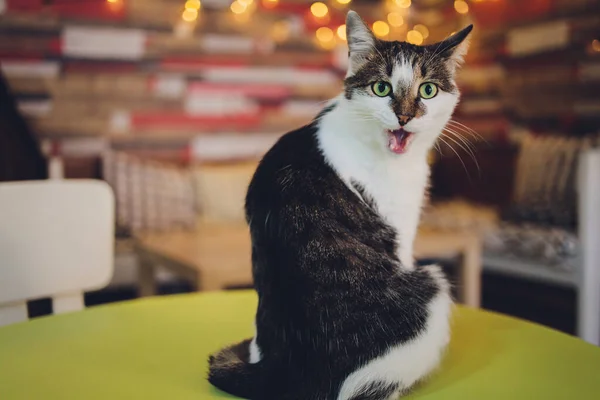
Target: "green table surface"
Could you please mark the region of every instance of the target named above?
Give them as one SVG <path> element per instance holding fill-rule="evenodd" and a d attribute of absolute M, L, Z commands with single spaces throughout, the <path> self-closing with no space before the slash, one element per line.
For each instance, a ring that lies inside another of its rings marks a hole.
<path fill-rule="evenodd" d="M 0 400 L 21 399 L 225 399 L 231 397 L 211 387 L 205 379 L 207 371 L 207 356 L 222 346 L 252 336 L 252 322 L 257 301 L 253 291 L 182 295 L 152 298 L 89 308 L 81 312 L 47 317 L 0 328 Z M 416 399 L 600 399 L 600 349 L 575 338 L 540 326 L 504 316 L 457 306 L 453 316 L 453 335 L 449 350 L 439 371 L 405 398 Z"/>

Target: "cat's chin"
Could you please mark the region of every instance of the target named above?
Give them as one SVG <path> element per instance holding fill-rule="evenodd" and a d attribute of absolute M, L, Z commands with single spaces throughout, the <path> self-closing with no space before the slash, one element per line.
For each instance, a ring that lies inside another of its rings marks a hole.
<path fill-rule="evenodd" d="M 414 137 L 414 133 L 405 130 L 401 128 L 394 130 L 387 130 L 388 140 L 388 147 L 393 153 L 398 154 L 403 154 L 407 152 L 410 145 Z"/>

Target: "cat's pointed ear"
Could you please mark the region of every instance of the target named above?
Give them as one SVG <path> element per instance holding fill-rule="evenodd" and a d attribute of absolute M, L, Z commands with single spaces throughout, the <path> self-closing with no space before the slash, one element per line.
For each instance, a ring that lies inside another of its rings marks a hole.
<path fill-rule="evenodd" d="M 346 34 L 349 50 L 349 63 L 347 76 L 352 75 L 363 64 L 366 59 L 375 49 L 375 38 L 372 32 L 357 13 L 353 11 L 348 11 L 346 19 Z"/>
<path fill-rule="evenodd" d="M 473 30 L 473 25 L 470 25 L 440 42 L 427 46 L 430 51 L 448 61 L 450 69 L 451 68 L 453 72 L 457 67 L 461 65 L 467 52 L 469 45 L 469 33 Z"/>

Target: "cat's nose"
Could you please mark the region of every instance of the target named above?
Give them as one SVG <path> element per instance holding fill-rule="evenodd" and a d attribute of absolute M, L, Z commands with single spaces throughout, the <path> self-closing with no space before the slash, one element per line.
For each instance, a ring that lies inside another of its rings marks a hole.
<path fill-rule="evenodd" d="M 399 115 L 398 118 L 398 120 L 401 126 L 403 126 L 409 122 L 412 118 L 412 116 L 406 115 Z"/>

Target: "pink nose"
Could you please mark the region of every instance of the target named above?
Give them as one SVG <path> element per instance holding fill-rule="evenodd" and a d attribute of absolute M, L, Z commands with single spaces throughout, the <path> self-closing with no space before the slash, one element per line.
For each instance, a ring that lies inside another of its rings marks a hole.
<path fill-rule="evenodd" d="M 399 115 L 398 118 L 400 125 L 404 125 L 409 122 L 412 118 L 411 116 L 405 115 Z"/>

